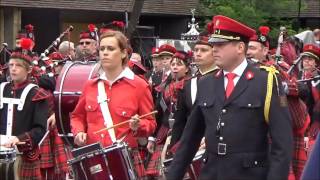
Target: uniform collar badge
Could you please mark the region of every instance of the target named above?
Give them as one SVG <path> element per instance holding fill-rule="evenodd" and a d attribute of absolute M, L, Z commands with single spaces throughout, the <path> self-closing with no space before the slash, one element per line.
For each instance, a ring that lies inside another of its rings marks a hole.
<path fill-rule="evenodd" d="M 250 71 L 247 71 L 246 74 L 246 78 L 247 80 L 251 80 L 254 76 L 254 73 Z"/>

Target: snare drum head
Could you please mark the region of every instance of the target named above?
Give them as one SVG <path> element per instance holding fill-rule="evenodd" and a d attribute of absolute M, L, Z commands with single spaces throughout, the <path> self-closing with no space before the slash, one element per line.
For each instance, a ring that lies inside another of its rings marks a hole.
<path fill-rule="evenodd" d="M 56 81 L 56 86 L 54 94 L 55 96 L 55 112 L 59 134 L 63 134 L 65 135 L 71 132 L 69 115 L 74 109 L 77 103 L 84 85 L 86 81 L 93 78 L 97 76 L 100 65 L 95 62 L 67 62 L 64 66 Z"/>

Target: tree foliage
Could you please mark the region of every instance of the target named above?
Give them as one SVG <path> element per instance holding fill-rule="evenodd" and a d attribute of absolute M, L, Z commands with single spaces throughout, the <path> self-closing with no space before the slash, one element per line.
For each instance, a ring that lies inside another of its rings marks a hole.
<path fill-rule="evenodd" d="M 199 7 L 198 5 L 197 11 L 201 17 L 204 17 L 200 23 L 201 27 L 204 27 L 207 22 L 211 21 L 213 16 L 218 14 L 222 15 L 227 16 L 243 23 L 255 29 L 259 29 L 259 26 L 266 25 L 271 28 L 270 37 L 274 39 L 278 36 L 280 26 L 285 26 L 287 29 L 290 35 L 298 33 L 299 29 L 295 28 L 294 25 L 297 24 L 297 18 L 286 18 L 285 16 L 286 12 L 298 12 L 299 6 L 299 0 L 200 0 Z M 302 0 L 301 9 L 305 8 L 305 5 Z"/>

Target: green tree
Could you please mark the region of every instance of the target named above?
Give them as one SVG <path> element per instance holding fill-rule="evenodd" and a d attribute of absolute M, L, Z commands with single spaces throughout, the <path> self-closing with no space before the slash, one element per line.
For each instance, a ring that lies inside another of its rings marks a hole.
<path fill-rule="evenodd" d="M 200 0 L 198 6 L 197 11 L 202 18 L 200 24 L 201 27 L 204 27 L 207 22 L 211 21 L 213 16 L 219 14 L 227 16 L 243 23 L 255 29 L 259 29 L 259 26 L 266 25 L 270 27 L 271 31 L 269 35 L 272 39 L 276 39 L 279 33 L 280 26 L 284 26 L 287 28 L 289 35 L 297 34 L 298 33 L 293 26 L 297 20 L 296 18 L 285 18 L 287 12 L 298 11 L 299 5 L 299 0 L 234 0 Z M 306 5 L 302 3 L 302 10 Z"/>

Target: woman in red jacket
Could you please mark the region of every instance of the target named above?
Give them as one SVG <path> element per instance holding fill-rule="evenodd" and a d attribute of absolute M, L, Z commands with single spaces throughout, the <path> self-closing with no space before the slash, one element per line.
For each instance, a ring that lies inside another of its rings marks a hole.
<path fill-rule="evenodd" d="M 117 140 L 124 138 L 123 141 L 127 143 L 132 150 L 134 161 L 141 160 L 138 151 L 138 138 L 143 137 L 147 137 L 153 133 L 156 126 L 156 122 L 153 116 L 149 116 L 139 119 L 138 117 L 153 111 L 153 102 L 149 86 L 146 81 L 135 75 L 127 66 L 128 55 L 127 50 L 127 38 L 120 32 L 114 31 L 110 31 L 103 34 L 100 38 L 99 54 L 102 71 L 98 78 L 87 81 L 85 85 L 77 105 L 71 116 L 71 121 L 72 131 L 75 136 L 74 140 L 75 144 L 81 146 L 97 142 L 99 142 L 105 147 L 110 145 Z M 114 125 L 130 119 L 129 123 L 110 130 L 95 134 L 98 130 Z M 134 162 L 140 180 L 145 174 L 142 163 Z M 104 96 L 108 106 L 99 105 L 105 101 L 98 97 Z M 110 114 L 111 118 L 104 118 Z"/>

